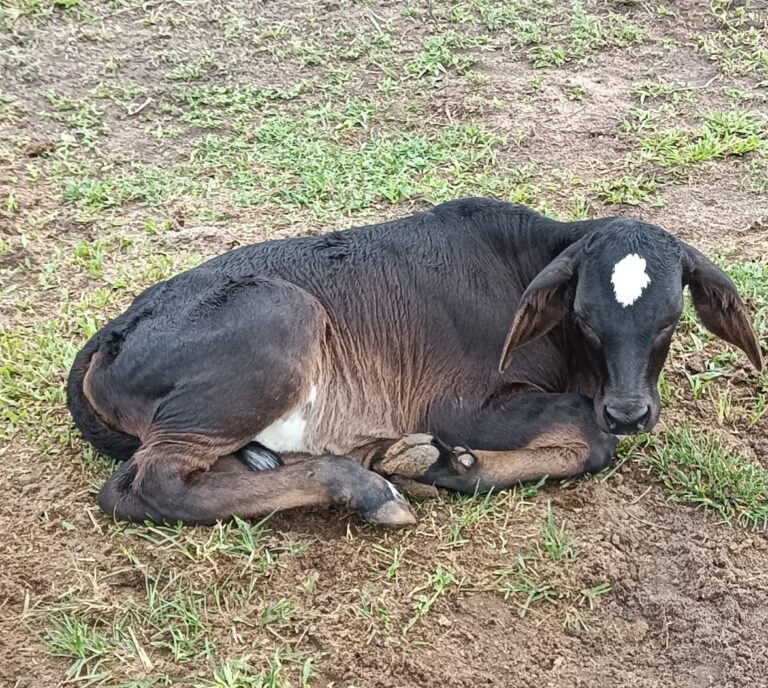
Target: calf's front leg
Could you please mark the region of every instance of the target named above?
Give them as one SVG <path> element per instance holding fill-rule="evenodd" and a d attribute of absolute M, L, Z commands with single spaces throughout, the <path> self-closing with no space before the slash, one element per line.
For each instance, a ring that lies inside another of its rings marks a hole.
<path fill-rule="evenodd" d="M 506 488 L 521 482 L 537 480 L 546 477 L 558 479 L 601 470 L 610 462 L 617 444 L 616 438 L 599 430 L 595 424 L 592 401 L 582 395 L 529 393 L 489 406 L 468 410 L 443 404 L 434 411 L 427 426 L 434 439 L 431 450 L 427 438 L 407 440 L 393 446 L 384 458 L 374 465 L 374 469 L 386 475 L 396 476 L 464 493 L 481 492 Z"/>

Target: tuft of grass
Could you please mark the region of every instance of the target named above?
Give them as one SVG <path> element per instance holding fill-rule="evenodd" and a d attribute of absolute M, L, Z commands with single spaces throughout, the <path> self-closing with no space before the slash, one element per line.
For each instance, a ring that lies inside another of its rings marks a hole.
<path fill-rule="evenodd" d="M 380 597 L 374 599 L 374 595 L 368 590 L 363 590 L 360 594 L 360 604 L 357 610 L 357 614 L 360 618 L 365 619 L 371 622 L 369 628 L 373 629 L 376 625 L 380 624 L 385 631 L 389 631 L 392 621 L 391 614 L 383 599 Z"/>
<path fill-rule="evenodd" d="M 100 627 L 68 612 L 64 612 L 52 615 L 49 630 L 45 638 L 45 642 L 53 655 L 71 660 L 66 676 L 71 680 L 93 682 L 105 680 L 109 673 L 100 669 L 103 660 L 111 653 L 119 652 L 121 643 L 106 635 Z"/>
<path fill-rule="evenodd" d="M 481 496 L 472 496 L 458 495 L 452 498 L 457 503 L 459 510 L 459 515 L 450 529 L 449 534 L 448 546 L 452 548 L 462 547 L 467 541 L 461 536 L 464 530 L 494 515 L 500 508 L 499 499 L 491 492 Z"/>
<path fill-rule="evenodd" d="M 764 136 L 766 125 L 766 118 L 757 115 L 735 111 L 711 112 L 705 116 L 702 125 L 697 129 L 688 131 L 675 129 L 656 132 L 639 142 L 640 155 L 643 160 L 668 168 L 682 168 L 688 165 L 724 158 L 728 156 L 740 156 L 758 150 L 765 150 L 768 146 L 768 141 Z"/>
<path fill-rule="evenodd" d="M 423 46 L 423 50 L 415 55 L 413 59 L 405 65 L 405 73 L 413 78 L 431 77 L 437 82 L 442 77 L 453 71 L 461 75 L 467 75 L 476 61 L 474 57 L 465 53 L 458 53 L 458 49 L 464 51 L 484 45 L 487 40 L 481 37 L 474 37 L 461 34 L 454 31 L 448 31 L 442 34 L 425 38 Z"/>
<path fill-rule="evenodd" d="M 728 523 L 736 522 L 750 528 L 768 529 L 768 470 L 744 457 L 734 453 L 714 437 L 693 432 L 686 424 L 680 430 L 667 430 L 658 438 L 649 439 L 650 447 L 642 460 L 654 476 L 661 480 L 673 501 L 692 504 L 713 510 Z"/>
<path fill-rule="evenodd" d="M 155 549 L 176 552 L 192 562 L 215 564 L 216 560 L 223 557 L 232 560 L 242 560 L 253 574 L 267 572 L 275 565 L 281 552 L 289 550 L 285 546 L 278 547 L 268 541 L 270 532 L 265 526 L 269 516 L 251 524 L 236 517 L 225 523 L 218 523 L 209 529 L 197 530 L 186 528 L 179 523 L 174 525 L 159 525 L 148 523 L 138 528 L 124 523 L 115 524 L 112 530 L 116 533 L 122 532 L 149 542 Z M 311 543 L 291 543 L 290 549 L 293 553 L 305 550 Z"/>
<path fill-rule="evenodd" d="M 406 633 L 424 616 L 428 613 L 439 599 L 446 594 L 446 590 L 452 585 L 456 585 L 456 576 L 452 569 L 438 565 L 434 572 L 430 573 L 426 584 L 417 588 L 410 593 L 411 597 L 423 590 L 427 591 L 416 596 L 416 600 L 413 605 L 414 613 L 408 622 L 405 628 Z"/>
<path fill-rule="evenodd" d="M 531 565 L 532 558 L 519 555 L 515 564 L 501 573 L 500 578 L 500 589 L 505 599 L 522 596 L 523 601 L 520 607 L 519 615 L 524 618 L 532 605 L 539 602 L 556 603 L 558 599 L 558 595 L 551 581 L 539 575 L 538 571 Z"/>
<path fill-rule="evenodd" d="M 625 132 L 640 131 L 656 131 L 659 118 L 661 113 L 657 110 L 651 110 L 640 108 L 630 108 L 628 117 L 621 123 L 621 130 Z"/>
<path fill-rule="evenodd" d="M 543 550 L 551 561 L 559 561 L 563 559 L 574 560 L 578 557 L 572 538 L 567 534 L 563 525 L 559 526 L 555 521 L 552 509 L 551 502 L 547 501 L 547 513 L 541 529 Z"/>
<path fill-rule="evenodd" d="M 375 542 L 372 547 L 373 551 L 381 558 L 382 564 L 386 564 L 385 576 L 388 581 L 396 578 L 404 560 L 406 548 L 401 546 L 396 546 L 392 548 L 388 548 L 383 545 Z"/>
<path fill-rule="evenodd" d="M 685 98 L 689 98 L 694 88 L 688 85 L 677 82 L 672 82 L 644 80 L 633 84 L 632 91 L 639 99 L 642 105 L 648 100 L 666 99 L 671 96 L 673 101 L 681 100 Z"/>
<path fill-rule="evenodd" d="M 260 670 L 245 661 L 231 659 L 218 664 L 213 662 L 212 669 L 212 676 L 194 684 L 195 688 L 307 688 L 312 674 L 313 660 L 310 656 L 302 664 L 290 647 L 276 649 L 265 661 L 266 667 Z M 300 668 L 298 672 L 291 666 L 300 663 Z"/>
<path fill-rule="evenodd" d="M 642 174 L 634 175 L 627 174 L 618 179 L 596 180 L 590 183 L 590 189 L 595 197 L 607 204 L 614 204 L 637 205 L 650 200 L 655 196 L 658 190 L 658 184 L 654 179 L 646 177 Z"/>
<path fill-rule="evenodd" d="M 209 626 L 207 597 L 205 593 L 190 586 L 182 588 L 172 577 L 165 578 L 159 575 L 155 578 L 145 576 L 146 618 L 149 629 L 149 646 L 166 651 L 172 658 L 174 662 L 187 662 L 201 657 L 204 650 L 204 640 Z"/>
<path fill-rule="evenodd" d="M 103 123 L 103 113 L 85 99 L 73 99 L 60 95 L 54 91 L 48 91 L 43 95 L 52 108 L 52 112 L 47 115 L 52 119 L 66 124 L 74 135 L 76 140 L 81 142 L 88 150 L 94 146 L 99 136 L 103 136 L 109 132 L 107 125 Z"/>

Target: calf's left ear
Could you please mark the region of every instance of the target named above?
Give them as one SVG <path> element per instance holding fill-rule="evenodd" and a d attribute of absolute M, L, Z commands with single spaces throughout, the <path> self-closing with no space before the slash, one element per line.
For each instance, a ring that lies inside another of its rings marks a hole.
<path fill-rule="evenodd" d="M 754 367 L 760 372 L 763 367 L 762 353 L 747 310 L 734 284 L 727 275 L 695 248 L 681 242 L 683 249 L 683 280 L 689 287 L 694 307 L 700 319 L 707 329 L 720 338 L 740 348 L 747 356 Z"/>
<path fill-rule="evenodd" d="M 515 317 L 506 339 L 499 364 L 499 371 L 503 372 L 509 365 L 513 352 L 518 348 L 546 334 L 563 318 L 567 311 L 565 288 L 576 273 L 583 241 L 579 241 L 567 248 L 560 254 L 536 276 L 523 293 L 517 308 Z"/>

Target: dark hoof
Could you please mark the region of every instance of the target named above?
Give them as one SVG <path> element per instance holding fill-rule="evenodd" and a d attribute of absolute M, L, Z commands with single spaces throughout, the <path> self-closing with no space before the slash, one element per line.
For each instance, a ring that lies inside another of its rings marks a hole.
<path fill-rule="evenodd" d="M 451 448 L 429 434 L 416 434 L 406 436 L 394 444 L 388 449 L 383 458 L 373 466 L 376 471 L 385 475 L 395 475 L 412 479 L 418 479 L 427 475 L 430 470 L 440 466 L 450 466 L 458 473 L 466 473 L 475 467 L 476 459 L 469 451 L 461 447 Z"/>
<path fill-rule="evenodd" d="M 253 471 L 273 470 L 279 468 L 284 465 L 279 456 L 264 446 L 257 442 L 252 442 L 236 452 L 235 456 Z"/>
<path fill-rule="evenodd" d="M 416 519 L 408 507 L 402 504 L 395 502 L 386 502 L 375 511 L 361 514 L 364 519 L 370 523 L 377 525 L 398 526 L 404 526 L 416 524 Z"/>
<path fill-rule="evenodd" d="M 374 465 L 376 471 L 385 475 L 398 475 L 411 478 L 416 478 L 422 475 L 439 459 L 441 454 L 440 450 L 435 444 L 432 436 L 428 434 L 416 434 L 406 436 L 394 443 L 386 452 L 383 458 Z"/>
<path fill-rule="evenodd" d="M 459 473 L 463 473 L 472 470 L 475 466 L 477 461 L 476 457 L 467 450 L 462 447 L 455 447 L 450 458 L 453 468 Z"/>

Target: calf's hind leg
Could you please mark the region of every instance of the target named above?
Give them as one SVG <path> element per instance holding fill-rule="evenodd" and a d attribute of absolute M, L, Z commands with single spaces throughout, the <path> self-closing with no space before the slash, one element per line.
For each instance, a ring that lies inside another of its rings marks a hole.
<path fill-rule="evenodd" d="M 616 438 L 600 431 L 595 424 L 592 401 L 583 395 L 532 393 L 517 396 L 503 402 L 469 411 L 448 406 L 436 408 L 428 425 L 429 430 L 443 447 L 463 447 L 467 449 L 426 453 L 423 462 L 403 461 L 401 456 L 391 453 L 373 466 L 384 475 L 398 475 L 427 484 L 467 493 L 510 487 L 518 483 L 547 477 L 558 479 L 601 470 L 611 461 L 617 442 Z"/>
<path fill-rule="evenodd" d="M 250 471 L 230 454 L 217 463 L 217 457 L 208 446 L 182 443 L 169 439 L 141 448 L 134 458 L 119 467 L 105 483 L 99 494 L 99 504 L 105 512 L 120 520 L 167 522 L 181 521 L 190 524 L 208 524 L 236 516 L 244 518 L 263 516 L 276 511 L 305 506 L 338 505 L 354 509 L 365 519 L 376 524 L 405 525 L 415 521 L 405 501 L 389 482 L 348 458 L 336 456 L 314 457 L 272 470 Z"/>
<path fill-rule="evenodd" d="M 275 454 L 251 440 L 286 415 L 303 413 L 317 374 L 326 322 L 322 306 L 303 290 L 281 280 L 247 277 L 235 279 L 204 270 L 187 273 L 172 281 L 154 310 L 135 319 L 132 328 L 117 329 L 104 336 L 110 343 L 89 373 L 89 392 L 93 405 L 111 419 L 128 418 L 143 443 L 136 453 L 107 480 L 98 497 L 102 509 L 120 519 L 209 523 L 234 516 L 253 517 L 292 507 L 338 504 L 356 509 L 364 518 L 377 523 L 401 524 L 414 521 L 407 506 L 388 481 L 347 458 L 335 456 L 314 457 L 286 467 Z"/>

